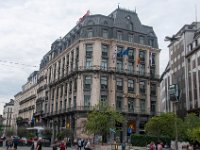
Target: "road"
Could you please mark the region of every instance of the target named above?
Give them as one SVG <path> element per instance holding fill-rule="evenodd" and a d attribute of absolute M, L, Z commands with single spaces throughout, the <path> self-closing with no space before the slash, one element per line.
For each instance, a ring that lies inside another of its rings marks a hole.
<path fill-rule="evenodd" d="M 30 150 L 30 147 L 18 147 L 18 150 Z M 42 147 L 42 150 L 52 150 L 52 148 L 50 147 Z M 3 147 L 0 147 L 0 150 L 6 150 L 6 148 L 5 147 L 1 148 Z M 77 150 L 75 148 L 73 149 L 71 148 L 67 148 L 67 150 Z"/>

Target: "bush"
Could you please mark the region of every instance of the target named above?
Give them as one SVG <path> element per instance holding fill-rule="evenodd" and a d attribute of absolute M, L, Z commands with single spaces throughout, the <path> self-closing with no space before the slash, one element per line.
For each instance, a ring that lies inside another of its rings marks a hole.
<path fill-rule="evenodd" d="M 151 142 L 152 141 L 156 142 L 155 143 L 159 141 L 162 141 L 164 145 L 165 143 L 170 144 L 171 140 L 169 137 L 163 137 L 165 136 L 159 137 L 146 135 L 134 134 L 132 135 L 131 136 L 131 144 L 135 146 L 145 146 Z"/>

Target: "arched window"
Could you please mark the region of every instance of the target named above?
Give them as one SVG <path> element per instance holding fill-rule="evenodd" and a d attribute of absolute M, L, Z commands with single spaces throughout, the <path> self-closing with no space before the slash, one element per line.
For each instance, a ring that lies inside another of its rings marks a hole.
<path fill-rule="evenodd" d="M 133 23 L 132 22 L 128 22 L 128 29 L 132 31 L 133 31 Z"/>

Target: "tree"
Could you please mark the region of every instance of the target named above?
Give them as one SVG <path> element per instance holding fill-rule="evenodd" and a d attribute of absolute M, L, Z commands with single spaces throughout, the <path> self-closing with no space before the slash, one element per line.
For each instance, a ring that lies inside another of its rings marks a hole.
<path fill-rule="evenodd" d="M 188 129 L 187 135 L 189 139 L 193 141 L 193 142 L 197 142 L 200 143 L 200 127 L 195 127 L 197 128 Z"/>
<path fill-rule="evenodd" d="M 111 128 L 114 129 L 115 129 L 115 125 L 117 121 L 117 123 L 121 123 L 125 120 L 123 116 L 123 115 L 116 111 L 111 107 L 110 107 L 105 103 L 101 102 L 94 108 L 92 112 L 90 112 L 87 118 L 87 119 L 85 127 L 86 131 L 88 134 L 101 135 L 103 139 L 109 132 Z M 102 143 L 103 145 L 103 141 L 102 139 Z"/>
<path fill-rule="evenodd" d="M 20 138 L 28 136 L 27 135 L 27 131 L 25 127 L 19 127 L 17 130 L 17 134 Z"/>
<path fill-rule="evenodd" d="M 200 119 L 196 114 L 192 113 L 191 113 L 187 115 L 184 119 L 185 128 L 187 129 L 191 129 L 197 127 L 199 127 L 200 125 Z"/>
<path fill-rule="evenodd" d="M 183 125 L 183 121 L 179 118 L 173 113 L 164 113 L 159 116 L 152 117 L 146 124 L 145 126 L 145 130 L 148 135 L 158 136 L 157 137 L 159 138 L 161 136 L 167 136 L 173 139 L 175 139 L 176 133 L 176 129 L 177 131 L 179 140 L 183 138 L 183 131 L 184 127 Z M 175 125 L 175 120 L 177 124 L 177 128 Z"/>
<path fill-rule="evenodd" d="M 196 137 L 199 137 L 200 139 L 200 135 L 197 134 L 200 134 L 200 119 L 196 114 L 192 113 L 191 113 L 187 115 L 184 119 L 185 133 L 186 137 L 188 140 L 192 140 L 193 142 L 198 141 L 199 143 L 199 139 Z"/>

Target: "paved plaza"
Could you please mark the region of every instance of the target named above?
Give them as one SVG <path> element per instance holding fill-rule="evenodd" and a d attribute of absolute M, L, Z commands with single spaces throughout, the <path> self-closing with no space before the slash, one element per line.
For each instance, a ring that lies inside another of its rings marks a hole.
<path fill-rule="evenodd" d="M 30 147 L 18 147 L 18 150 L 30 150 Z M 52 150 L 52 148 L 50 147 L 42 147 L 42 150 Z M 4 148 L 0 147 L 0 150 L 6 150 L 6 147 L 2 147 Z M 74 148 L 67 148 L 67 150 L 77 150 Z"/>

